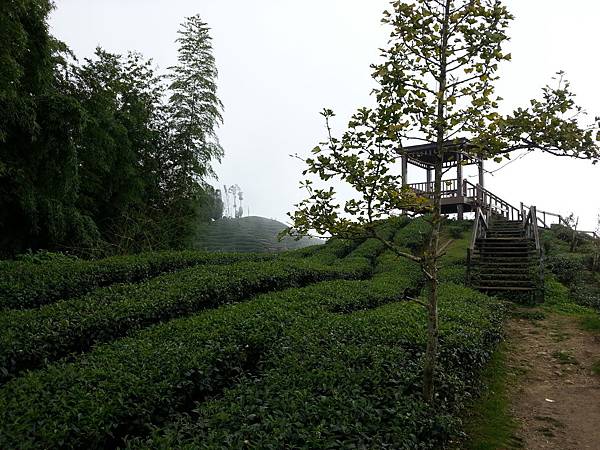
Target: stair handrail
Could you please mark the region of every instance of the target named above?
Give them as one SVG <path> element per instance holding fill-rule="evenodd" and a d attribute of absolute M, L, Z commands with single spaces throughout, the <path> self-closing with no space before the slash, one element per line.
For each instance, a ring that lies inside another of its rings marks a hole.
<path fill-rule="evenodd" d="M 573 230 L 573 225 L 568 222 L 561 214 L 536 209 L 536 213 L 538 225 L 545 229 L 549 229 L 551 228 L 548 224 L 547 217 L 545 216 L 550 216 L 558 218 L 558 224 L 566 227 Z M 600 239 L 600 234 L 596 231 L 592 231 L 574 230 L 578 233 L 587 235 L 595 239 Z M 528 206 L 521 203 L 523 210 L 532 208 Z M 541 214 L 543 218 L 538 216 Z"/>
<path fill-rule="evenodd" d="M 525 222 L 525 231 L 528 238 L 534 239 L 536 251 L 541 251 L 540 237 L 538 224 L 537 213 L 537 208 L 534 206 L 530 206 Z"/>
<path fill-rule="evenodd" d="M 475 250 L 477 240 L 486 237 L 489 226 L 489 218 L 490 210 L 486 211 L 486 215 L 483 214 L 482 208 L 478 206 L 475 213 L 475 217 L 470 245 L 467 249 L 467 284 L 471 285 L 471 276 L 472 256 Z"/>
<path fill-rule="evenodd" d="M 466 180 L 464 182 L 466 192 L 468 192 L 468 188 L 470 187 L 478 206 L 487 211 L 500 211 L 502 216 L 503 216 L 510 220 L 522 220 L 522 210 L 514 206 L 486 189 L 479 184 L 474 184 Z"/>
<path fill-rule="evenodd" d="M 536 209 L 536 214 L 538 225 L 545 229 L 549 229 L 552 224 L 551 223 L 549 227 L 549 221 L 546 216 L 554 217 L 558 219 L 558 224 L 570 227 L 568 223 L 562 215 L 557 213 Z M 525 210 L 529 210 L 532 206 L 528 206 L 521 203 L 522 208 L 525 212 Z"/>
<path fill-rule="evenodd" d="M 530 206 L 524 222 L 525 234 L 527 238 L 534 239 L 536 254 L 539 260 L 538 285 L 538 291 L 543 302 L 544 284 L 544 254 L 540 239 L 540 234 L 538 224 L 537 209 L 534 205 Z"/>

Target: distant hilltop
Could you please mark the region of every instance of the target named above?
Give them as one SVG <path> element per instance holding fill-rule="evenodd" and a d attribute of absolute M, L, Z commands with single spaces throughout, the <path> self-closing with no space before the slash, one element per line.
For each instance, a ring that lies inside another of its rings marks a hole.
<path fill-rule="evenodd" d="M 324 244 L 324 240 L 313 238 L 303 238 L 298 241 L 286 236 L 282 241 L 277 240 L 279 233 L 287 227 L 283 222 L 262 217 L 250 216 L 241 218 L 225 218 L 201 225 L 195 243 L 196 248 L 213 252 L 274 252 L 297 249 L 312 245 Z"/>

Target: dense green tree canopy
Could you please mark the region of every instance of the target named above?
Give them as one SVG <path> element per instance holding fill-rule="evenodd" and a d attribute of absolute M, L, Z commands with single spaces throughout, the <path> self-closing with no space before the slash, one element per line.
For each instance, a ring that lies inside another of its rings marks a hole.
<path fill-rule="evenodd" d="M 197 221 L 221 217 L 222 205 L 219 194 L 206 183 L 214 173 L 211 163 L 224 155 L 216 136 L 216 129 L 222 121 L 222 105 L 216 94 L 217 73 L 208 27 L 197 16 L 186 19 L 180 31 L 178 64 L 166 74 L 156 74 L 152 62 L 135 53 L 116 55 L 98 48 L 93 58 L 78 63 L 65 45 L 55 40 L 48 32 L 47 18 L 52 6 L 48 0 L 19 0 L 8 3 L 0 16 L 0 254 L 10 255 L 32 248 L 62 249 L 87 254 L 126 252 L 152 248 L 181 247 L 192 234 Z"/>

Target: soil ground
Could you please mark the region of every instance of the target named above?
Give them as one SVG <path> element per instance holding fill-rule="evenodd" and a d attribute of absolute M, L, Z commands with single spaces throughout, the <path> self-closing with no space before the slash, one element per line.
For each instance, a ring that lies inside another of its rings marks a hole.
<path fill-rule="evenodd" d="M 516 384 L 509 388 L 510 411 L 517 422 L 516 441 L 519 447 L 531 450 L 546 449 L 567 450 L 600 449 L 600 376 L 593 372 L 592 365 L 600 360 L 600 335 L 583 331 L 577 317 L 546 313 L 545 318 L 538 320 L 515 318 L 508 325 L 510 348 L 507 357 L 507 369 L 518 375 Z"/>

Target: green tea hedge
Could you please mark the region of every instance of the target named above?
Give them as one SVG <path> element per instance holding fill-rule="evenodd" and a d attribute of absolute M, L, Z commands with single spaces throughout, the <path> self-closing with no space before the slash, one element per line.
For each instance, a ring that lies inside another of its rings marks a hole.
<path fill-rule="evenodd" d="M 429 216 L 424 216 L 412 220 L 403 228 L 396 233 L 394 237 L 394 242 L 398 245 L 406 248 L 415 253 L 421 252 L 429 237 L 432 230 Z"/>
<path fill-rule="evenodd" d="M 339 259 L 347 256 L 360 257 L 365 257 L 373 261 L 386 249 L 380 240 L 374 238 L 358 240 L 331 238 L 325 245 L 319 246 L 312 246 L 284 253 L 289 256 L 314 257 L 318 257 L 322 259 L 326 257 Z M 378 225 L 378 231 L 380 235 L 386 239 L 391 240 L 405 227 L 410 223 L 410 219 L 401 216 L 389 219 Z"/>
<path fill-rule="evenodd" d="M 501 336 L 502 307 L 490 298 L 461 286 L 446 284 L 440 288 L 441 350 L 437 385 L 438 391 L 435 408 L 430 408 L 421 398 L 422 357 L 426 341 L 425 310 L 413 303 L 393 303 L 374 309 L 343 316 L 323 315 L 297 320 L 286 332 L 264 361 L 263 373 L 258 377 L 245 376 L 236 386 L 226 390 L 221 397 L 199 403 L 192 415 L 182 415 L 168 426 L 156 429 L 150 439 L 131 439 L 128 446 L 138 448 L 256 448 L 267 449 L 290 448 L 386 448 L 431 449 L 442 448 L 449 437 L 458 430 L 460 411 L 476 390 L 478 376 Z"/>
<path fill-rule="evenodd" d="M 4 262 L 0 267 L 0 309 L 15 308 L 24 309 L 52 303 L 59 300 L 83 295 L 97 288 L 117 283 L 141 281 L 164 273 L 176 271 L 197 265 L 209 264 L 214 265 L 219 264 L 226 265 L 242 261 L 265 261 L 274 258 L 270 255 L 248 254 L 225 254 L 190 251 L 181 252 L 164 252 L 115 257 L 94 261 L 70 259 L 62 259 L 40 263 L 20 262 Z"/>
<path fill-rule="evenodd" d="M 417 304 L 403 300 L 406 294 L 417 295 L 423 281 L 419 265 L 386 253 L 378 257 L 374 278 L 366 281 L 336 280 L 265 294 L 245 302 L 224 306 L 138 330 L 141 326 L 220 304 L 217 296 L 232 302 L 249 296 L 246 290 L 275 289 L 300 284 L 299 279 L 321 280 L 330 277 L 363 277 L 373 269 L 367 262 L 382 249 L 372 241 L 366 241 L 341 263 L 325 251 L 320 257 L 287 258 L 261 263 L 243 262 L 226 266 L 198 267 L 136 285 L 103 288 L 82 299 L 63 301 L 32 311 L 5 311 L 0 317 L 8 318 L 0 326 L 13 331 L 2 336 L 1 342 L 15 340 L 15 347 L 6 346 L 6 354 L 17 355 L 51 343 L 45 356 L 34 356 L 51 360 L 125 333 L 128 337 L 95 346 L 88 353 L 48 364 L 43 368 L 10 380 L 0 390 L 0 448 L 214 448 L 441 448 L 458 425 L 460 410 L 476 389 L 480 369 L 485 364 L 501 334 L 502 306 L 495 300 L 459 285 L 445 284 L 440 287 L 441 348 L 437 403 L 432 410 L 421 399 L 421 374 L 426 335 L 425 311 Z M 27 313 L 50 312 L 38 325 Z M 396 234 L 397 243 L 411 241 L 410 233 Z M 90 315 L 76 316 L 88 305 Z M 73 309 L 52 310 L 72 303 Z M 70 348 L 60 350 L 63 338 Z M 25 328 L 10 327 L 18 321 Z"/>
<path fill-rule="evenodd" d="M 125 436 L 148 435 L 153 424 L 161 424 L 177 412 L 189 410 L 195 402 L 219 394 L 226 387 L 235 385 L 237 378 L 248 373 L 258 373 L 262 370 L 265 354 L 273 348 L 289 326 L 303 317 L 316 318 L 327 310 L 348 312 L 380 305 L 398 299 L 398 281 L 404 279 L 399 275 L 371 281 L 334 281 L 265 295 L 248 302 L 231 305 L 143 330 L 133 336 L 100 346 L 72 363 L 57 363 L 37 372 L 31 372 L 6 384 L 0 391 L 0 448 L 104 448 L 119 445 Z"/>
<path fill-rule="evenodd" d="M 326 265 L 311 259 L 281 259 L 259 262 L 242 262 L 228 266 L 201 266 L 162 276 L 141 284 L 120 285 L 99 289 L 82 298 L 63 301 L 32 310 L 20 311 L 6 311 L 0 315 L 0 381 L 4 381 L 22 370 L 36 368 L 66 355 L 87 350 L 95 343 L 109 341 L 145 326 L 227 303 L 241 300 L 258 293 L 304 285 L 315 282 L 340 278 L 358 279 L 370 276 L 371 268 L 365 258 L 348 258 L 339 263 Z"/>

